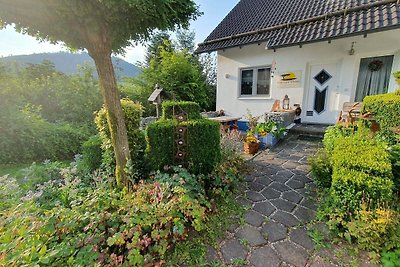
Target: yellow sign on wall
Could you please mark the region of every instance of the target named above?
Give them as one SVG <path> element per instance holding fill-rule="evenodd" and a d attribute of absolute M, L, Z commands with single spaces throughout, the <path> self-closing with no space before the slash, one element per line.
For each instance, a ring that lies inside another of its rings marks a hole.
<path fill-rule="evenodd" d="M 302 71 L 289 71 L 285 72 L 282 72 L 275 76 L 276 78 L 277 87 L 280 88 L 297 88 L 301 87 L 301 85 Z"/>

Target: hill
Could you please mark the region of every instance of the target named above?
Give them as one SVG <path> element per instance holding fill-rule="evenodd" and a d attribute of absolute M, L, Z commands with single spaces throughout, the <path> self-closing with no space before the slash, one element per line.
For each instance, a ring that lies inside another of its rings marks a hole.
<path fill-rule="evenodd" d="M 78 65 L 82 65 L 87 64 L 94 66 L 94 62 L 90 56 L 86 52 L 73 54 L 66 52 L 59 52 L 57 53 L 43 53 L 27 55 L 9 56 L 0 58 L 0 62 L 16 62 L 17 64 L 22 66 L 28 64 L 38 64 L 43 62 L 43 60 L 48 60 L 54 63 L 57 70 L 66 74 L 72 74 L 77 73 L 78 69 Z M 112 60 L 118 77 L 135 77 L 139 75 L 141 71 L 139 67 L 124 60 L 113 56 Z"/>

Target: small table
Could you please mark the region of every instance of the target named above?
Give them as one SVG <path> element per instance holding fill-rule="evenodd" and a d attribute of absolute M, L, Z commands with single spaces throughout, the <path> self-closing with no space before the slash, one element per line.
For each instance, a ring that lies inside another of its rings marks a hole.
<path fill-rule="evenodd" d="M 220 116 L 221 117 L 218 117 L 208 118 L 211 120 L 217 121 L 217 122 L 221 123 L 221 133 L 226 132 L 231 127 L 230 123 L 232 122 L 233 125 L 232 126 L 233 129 L 238 129 L 237 121 L 242 118 L 240 117 Z"/>

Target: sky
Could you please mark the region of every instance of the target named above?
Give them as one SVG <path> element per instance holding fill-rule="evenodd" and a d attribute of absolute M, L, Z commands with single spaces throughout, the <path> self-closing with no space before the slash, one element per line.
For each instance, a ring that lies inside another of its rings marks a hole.
<path fill-rule="evenodd" d="M 67 49 L 61 45 L 54 45 L 47 42 L 38 42 L 35 38 L 15 32 L 12 27 L 7 27 L 6 29 L 0 30 L 0 56 L 20 55 L 24 55 L 36 53 L 51 52 L 66 51 Z M 240 0 L 194 0 L 200 7 L 200 11 L 205 14 L 195 21 L 191 23 L 190 29 L 196 33 L 196 43 L 202 42 L 222 20 L 239 1 Z M 144 59 L 145 47 L 138 45 L 139 46 L 126 48 L 126 54 L 122 57 L 127 61 L 133 64 Z"/>

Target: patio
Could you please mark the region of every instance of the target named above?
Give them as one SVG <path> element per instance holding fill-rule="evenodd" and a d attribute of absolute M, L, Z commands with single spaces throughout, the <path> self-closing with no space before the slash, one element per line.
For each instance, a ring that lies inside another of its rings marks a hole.
<path fill-rule="evenodd" d="M 317 244 L 309 236 L 310 231 L 321 233 L 323 239 L 329 239 L 329 231 L 324 224 L 314 222 L 318 203 L 316 189 L 310 172 L 307 157 L 314 154 L 318 148 L 322 145 L 320 141 L 313 139 L 306 140 L 298 134 L 291 134 L 275 148 L 262 151 L 249 161 L 254 169 L 245 179 L 247 190 L 241 195 L 237 197 L 237 201 L 247 209 L 245 216 L 245 223 L 240 224 L 238 219 L 233 222 L 226 237 L 219 244 L 219 250 L 209 247 L 208 256 L 208 262 L 221 262 L 230 266 L 254 266 L 258 267 L 279 266 L 346 266 L 355 261 L 361 266 L 375 266 L 365 261 L 366 255 L 362 254 L 357 258 L 351 257 L 348 251 L 337 245 L 333 250 L 328 240 L 325 244 Z M 319 249 L 320 245 L 329 245 L 325 248 Z M 232 262 L 237 264 L 230 265 Z"/>

